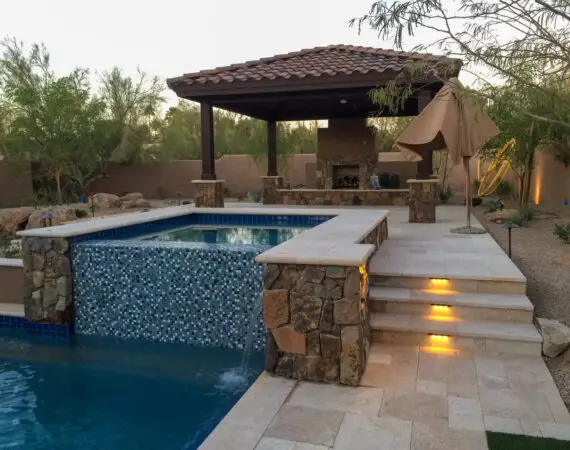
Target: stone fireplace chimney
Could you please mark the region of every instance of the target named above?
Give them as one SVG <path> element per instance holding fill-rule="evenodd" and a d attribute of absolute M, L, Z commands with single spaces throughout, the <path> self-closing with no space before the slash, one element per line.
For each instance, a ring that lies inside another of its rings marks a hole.
<path fill-rule="evenodd" d="M 357 119 L 329 119 L 327 128 L 319 128 L 317 139 L 317 172 L 316 176 L 317 188 L 322 189 L 370 189 L 370 177 L 377 165 L 377 154 L 375 148 L 375 142 L 374 131 L 372 127 L 368 127 L 366 118 Z"/>

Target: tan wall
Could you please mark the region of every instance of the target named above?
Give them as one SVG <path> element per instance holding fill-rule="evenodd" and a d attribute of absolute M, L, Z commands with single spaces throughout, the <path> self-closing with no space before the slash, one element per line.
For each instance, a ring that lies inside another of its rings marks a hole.
<path fill-rule="evenodd" d="M 379 155 L 379 161 L 377 166 L 377 170 L 379 174 L 386 172 L 391 174 L 395 173 L 399 175 L 399 188 L 404 189 L 408 188 L 407 180 L 415 178 L 417 173 L 417 162 L 403 161 L 382 161 L 383 154 L 381 152 Z"/>
<path fill-rule="evenodd" d="M 0 207 L 7 206 L 12 206 L 16 205 L 24 199 L 32 197 L 33 193 L 31 170 L 29 163 L 20 163 L 0 161 Z"/>
<path fill-rule="evenodd" d="M 570 213 L 570 206 L 564 206 L 565 199 L 570 202 L 570 165 L 568 168 L 561 162 L 556 159 L 553 154 L 545 151 L 537 151 L 535 158 L 535 168 L 533 174 L 533 181 L 531 187 L 530 203 L 538 205 L 548 210 L 557 212 Z"/>
<path fill-rule="evenodd" d="M 0 303 L 22 303 L 24 295 L 24 275 L 22 267 L 2 266 L 0 264 Z"/>

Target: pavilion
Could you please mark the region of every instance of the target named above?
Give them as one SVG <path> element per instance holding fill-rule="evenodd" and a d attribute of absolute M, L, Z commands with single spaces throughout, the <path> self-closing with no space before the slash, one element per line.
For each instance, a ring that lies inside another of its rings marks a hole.
<path fill-rule="evenodd" d="M 284 198 L 288 199 L 287 203 L 334 204 L 342 201 L 377 204 L 391 200 L 391 196 L 370 192 L 362 197 L 377 162 L 373 133 L 366 124 L 366 119 L 373 116 L 413 116 L 418 114 L 434 96 L 447 78 L 458 75 L 462 61 L 441 56 L 345 45 L 324 46 L 188 74 L 167 80 L 168 85 L 179 97 L 200 103 L 201 117 L 202 171 L 201 180 L 196 180 L 196 206 L 223 207 L 223 180 L 216 180 L 215 160 L 213 108 L 219 108 L 267 121 L 267 176 L 263 177 L 264 203 L 283 203 Z M 329 129 L 319 129 L 317 159 L 318 192 L 285 192 L 277 165 L 277 122 L 311 120 L 329 119 Z M 407 100 L 396 114 L 373 103 L 369 94 L 372 89 L 385 85 L 414 64 L 426 63 L 431 69 L 415 87 L 415 95 Z M 432 170 L 431 153 L 418 164 L 418 178 L 428 178 Z M 342 196 L 336 195 L 334 190 L 341 188 Z M 340 186 L 338 180 L 344 180 Z"/>

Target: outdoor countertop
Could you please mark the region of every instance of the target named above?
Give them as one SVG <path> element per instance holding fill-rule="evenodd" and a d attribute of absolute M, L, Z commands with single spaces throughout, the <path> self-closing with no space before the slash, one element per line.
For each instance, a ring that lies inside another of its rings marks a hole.
<path fill-rule="evenodd" d="M 20 258 L 0 258 L 0 267 L 23 267 L 23 260 Z"/>

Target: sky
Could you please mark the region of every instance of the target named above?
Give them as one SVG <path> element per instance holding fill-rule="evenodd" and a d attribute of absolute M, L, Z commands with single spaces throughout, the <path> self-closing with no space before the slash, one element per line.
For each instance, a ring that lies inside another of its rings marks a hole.
<path fill-rule="evenodd" d="M 367 12 L 373 0 L 185 0 L 100 0 L 87 2 L 83 0 L 28 0 L 19 2 L 0 0 L 0 37 L 7 36 L 15 37 L 27 44 L 43 42 L 51 54 L 52 67 L 58 75 L 67 74 L 76 67 L 90 68 L 95 74 L 119 65 L 126 73 L 135 74 L 138 67 L 148 73 L 164 79 L 182 74 L 308 48 L 333 44 L 347 44 L 391 48 L 390 43 L 380 41 L 373 31 L 367 30 L 360 34 L 356 28 L 350 28 L 348 23 L 351 18 L 361 16 Z M 176 103 L 176 96 L 169 90 L 168 105 Z"/>

